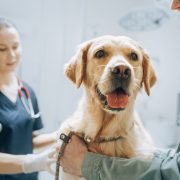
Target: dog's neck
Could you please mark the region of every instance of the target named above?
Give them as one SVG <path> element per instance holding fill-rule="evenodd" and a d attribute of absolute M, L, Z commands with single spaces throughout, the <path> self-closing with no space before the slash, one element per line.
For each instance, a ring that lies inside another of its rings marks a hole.
<path fill-rule="evenodd" d="M 132 128 L 133 120 L 133 112 L 134 102 L 131 103 L 126 109 L 115 114 L 116 113 L 111 113 L 101 108 L 101 106 L 95 98 L 90 93 L 86 91 L 83 96 L 81 100 L 80 106 L 83 107 L 81 110 L 83 109 L 83 113 L 82 118 L 87 118 L 82 120 L 86 122 L 85 132 L 85 136 L 89 137 L 92 139 L 96 138 L 98 136 L 105 137 L 107 133 L 108 135 L 109 136 L 113 137 L 122 136 L 120 135 L 125 136 L 130 132 L 128 131 Z M 111 134 L 108 133 L 112 132 L 111 133 Z"/>

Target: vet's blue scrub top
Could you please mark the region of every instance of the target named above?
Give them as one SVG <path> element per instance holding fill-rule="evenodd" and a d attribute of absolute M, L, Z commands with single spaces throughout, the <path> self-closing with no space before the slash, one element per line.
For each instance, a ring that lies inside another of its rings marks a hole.
<path fill-rule="evenodd" d="M 7 98 L 1 91 L 0 93 L 0 122 L 2 126 L 2 128 L 0 132 L 0 152 L 5 153 L 22 155 L 23 154 L 28 154 L 32 153 L 33 148 L 32 141 L 32 132 L 35 130 L 41 129 L 42 127 L 42 122 L 41 118 L 36 118 L 38 119 L 33 120 L 27 112 L 20 98 L 21 97 L 18 97 L 16 102 L 14 103 Z M 31 174 L 27 174 L 5 175 L 0 175 L 0 180 L 37 180 L 38 178 L 38 174 L 37 173 L 33 173 Z M 29 90 L 31 98 L 35 113 L 38 113 L 39 111 L 37 100 L 35 94 L 31 88 L 25 83 L 23 82 L 24 86 Z M 26 97 L 24 91 L 24 97 Z"/>

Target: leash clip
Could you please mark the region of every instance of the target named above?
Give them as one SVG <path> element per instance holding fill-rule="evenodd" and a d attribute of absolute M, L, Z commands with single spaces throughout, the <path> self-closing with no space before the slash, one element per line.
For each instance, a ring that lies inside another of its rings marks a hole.
<path fill-rule="evenodd" d="M 63 133 L 61 133 L 59 138 L 65 143 L 67 144 L 71 138 L 72 137 Z"/>

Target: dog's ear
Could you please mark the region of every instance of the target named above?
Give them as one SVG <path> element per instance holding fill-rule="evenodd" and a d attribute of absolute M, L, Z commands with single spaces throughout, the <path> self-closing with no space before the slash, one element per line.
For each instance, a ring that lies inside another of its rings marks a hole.
<path fill-rule="evenodd" d="M 143 78 L 142 82 L 144 85 L 145 90 L 148 95 L 150 95 L 150 88 L 155 84 L 156 80 L 157 80 L 156 75 L 151 63 L 149 55 L 147 54 L 148 53 L 144 51 L 143 54 Z"/>
<path fill-rule="evenodd" d="M 69 63 L 65 65 L 65 75 L 74 83 L 75 83 L 78 88 L 79 88 L 82 82 L 85 75 L 86 70 L 87 56 L 88 50 L 91 44 L 91 41 L 88 41 L 80 45 L 76 53 L 71 59 Z"/>

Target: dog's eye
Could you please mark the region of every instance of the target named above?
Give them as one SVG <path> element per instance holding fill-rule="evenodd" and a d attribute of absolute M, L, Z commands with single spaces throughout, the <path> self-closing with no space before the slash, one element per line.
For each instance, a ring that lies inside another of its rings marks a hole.
<path fill-rule="evenodd" d="M 96 58 L 100 58 L 105 57 L 106 54 L 104 50 L 100 50 L 96 52 L 95 55 Z"/>
<path fill-rule="evenodd" d="M 132 51 L 129 55 L 129 58 L 134 61 L 137 61 L 138 60 L 138 56 L 137 53 L 133 52 Z"/>

